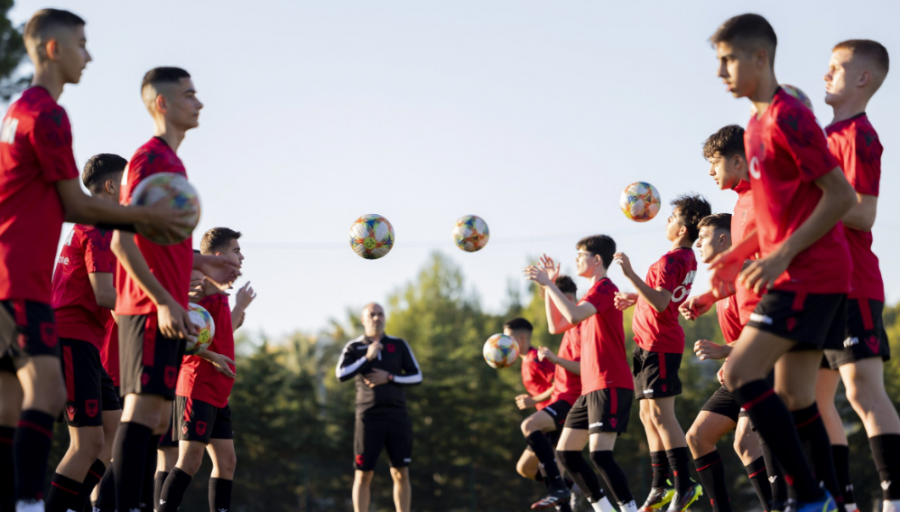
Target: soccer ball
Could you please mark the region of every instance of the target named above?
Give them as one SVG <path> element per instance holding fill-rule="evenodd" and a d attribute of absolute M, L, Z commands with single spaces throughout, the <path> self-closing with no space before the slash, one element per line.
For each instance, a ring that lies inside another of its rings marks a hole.
<path fill-rule="evenodd" d="M 509 336 L 502 334 L 493 334 L 485 343 L 483 349 L 483 356 L 488 365 L 494 368 L 505 368 L 513 365 L 519 356 L 519 348 L 517 342 Z"/>
<path fill-rule="evenodd" d="M 622 193 L 620 199 L 620 208 L 626 217 L 637 222 L 645 222 L 654 218 L 659 211 L 661 202 L 659 194 L 656 188 L 651 184 L 644 182 L 635 182 L 626 187 Z"/>
<path fill-rule="evenodd" d="M 148 240 L 160 245 L 172 245 L 180 243 L 188 239 L 199 222 L 200 218 L 200 201 L 198 193 L 185 177 L 174 173 L 159 173 L 150 176 L 141 181 L 133 191 L 131 206 L 152 206 L 165 199 L 168 207 L 179 210 L 195 210 L 194 214 L 183 219 L 190 223 L 190 227 L 183 230 L 177 238 L 150 226 L 140 224 L 136 226 L 137 232 Z"/>
<path fill-rule="evenodd" d="M 792 96 L 798 99 L 808 107 L 813 112 L 813 106 L 810 99 L 802 90 L 797 87 L 790 85 L 784 84 L 780 84 L 781 88 L 786 92 Z"/>
<path fill-rule="evenodd" d="M 453 235 L 456 245 L 461 249 L 467 252 L 475 252 L 485 247 L 489 241 L 490 235 L 488 226 L 480 217 L 472 215 L 467 215 L 457 220 L 453 230 Z"/>
<path fill-rule="evenodd" d="M 366 259 L 379 259 L 389 253 L 394 243 L 394 231 L 390 222 L 382 216 L 374 214 L 360 216 L 353 224 L 350 231 L 350 246 L 357 255 Z"/>
<path fill-rule="evenodd" d="M 191 303 L 188 309 L 188 314 L 191 321 L 197 328 L 200 333 L 196 336 L 189 336 L 186 344 L 185 355 L 194 355 L 206 349 L 210 344 L 215 334 L 215 321 L 206 309 L 199 305 Z"/>

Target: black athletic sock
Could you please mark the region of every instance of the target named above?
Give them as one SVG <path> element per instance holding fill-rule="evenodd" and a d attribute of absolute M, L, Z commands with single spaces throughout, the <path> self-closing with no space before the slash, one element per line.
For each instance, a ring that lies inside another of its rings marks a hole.
<path fill-rule="evenodd" d="M 45 502 L 45 512 L 66 512 L 70 509 L 74 509 L 78 500 L 81 483 L 75 480 L 59 474 L 55 473 L 47 494 L 47 498 Z"/>
<path fill-rule="evenodd" d="M 853 492 L 853 485 L 850 477 L 849 458 L 849 447 L 846 445 L 832 445 L 832 452 L 835 470 L 837 478 L 843 497 L 845 504 L 851 504 L 855 503 L 855 498 Z"/>
<path fill-rule="evenodd" d="M 900 500 L 900 434 L 885 434 L 869 438 L 873 459 L 881 481 L 883 500 Z M 892 484 L 897 481 L 897 485 Z"/>
<path fill-rule="evenodd" d="M 157 512 L 173 512 L 177 511 L 181 504 L 184 494 L 192 479 L 192 476 L 176 467 L 170 473 L 166 480 L 159 503 L 157 507 Z"/>
<path fill-rule="evenodd" d="M 665 451 L 650 452 L 652 471 L 652 488 L 665 488 L 669 487 L 668 478 L 669 480 L 669 462 Z"/>
<path fill-rule="evenodd" d="M 717 450 L 713 451 L 694 460 L 695 466 L 701 482 L 709 498 L 714 512 L 731 512 L 730 500 L 728 494 L 724 466 L 720 455 Z"/>
<path fill-rule="evenodd" d="M 537 431 L 530 434 L 526 437 L 527 444 L 531 447 L 537 458 L 543 471 L 544 475 L 546 475 L 549 487 L 554 490 L 565 490 L 565 485 L 557 464 L 555 450 L 543 432 Z"/>
<path fill-rule="evenodd" d="M 843 495 L 836 476 L 830 440 L 815 401 L 810 407 L 792 412 L 793 417 L 801 443 L 807 445 L 815 476 L 825 487 L 839 506 L 844 504 Z"/>
<path fill-rule="evenodd" d="M 153 505 L 154 509 L 158 508 L 160 499 L 162 495 L 163 487 L 167 478 L 168 478 L 169 472 L 159 471 L 155 473 L 155 477 L 153 497 Z"/>
<path fill-rule="evenodd" d="M 111 463 L 107 468 L 100 482 L 100 487 L 97 501 L 93 502 L 93 506 L 101 512 L 116 512 L 114 470 Z"/>
<path fill-rule="evenodd" d="M 101 481 L 106 470 L 106 466 L 101 460 L 95 460 L 84 479 L 79 489 L 78 497 L 74 504 L 73 510 L 83 512 L 86 507 L 90 506 L 90 496 L 95 486 Z"/>
<path fill-rule="evenodd" d="M 209 496 L 210 512 L 230 512 L 233 481 L 231 480 L 216 478 L 211 477 L 209 481 Z"/>
<path fill-rule="evenodd" d="M 574 451 L 559 450 L 558 452 L 560 463 L 569 476 L 592 503 L 600 502 L 605 496 L 596 474 L 584 458 L 581 451 Z"/>
<path fill-rule="evenodd" d="M 113 463 L 116 494 L 116 507 L 118 511 L 130 512 L 136 509 L 140 509 L 147 446 L 151 441 L 152 429 L 138 423 L 130 422 L 124 422 L 119 425 L 116 436 L 113 454 Z"/>
<path fill-rule="evenodd" d="M 13 452 L 15 472 L 16 496 L 18 500 L 43 500 L 43 494 L 48 458 L 53 438 L 53 427 L 54 419 L 51 415 L 34 409 L 21 412 L 13 443 Z"/>
<path fill-rule="evenodd" d="M 785 472 L 785 479 L 789 485 L 793 485 L 799 499 L 805 502 L 820 500 L 823 494 L 809 466 L 790 412 L 768 383 L 762 379 L 745 384 L 733 391 L 733 395 L 738 403 L 747 411 L 760 436 L 764 438 L 778 458 Z"/>
<path fill-rule="evenodd" d="M 600 475 L 605 481 L 609 490 L 613 493 L 613 497 L 616 503 L 620 503 L 627 504 L 634 501 L 627 479 L 623 471 L 613 457 L 613 451 L 592 451 L 590 454 L 591 459 L 598 471 Z"/>
<path fill-rule="evenodd" d="M 772 505 L 778 505 L 782 506 L 788 501 L 788 487 L 783 475 L 785 475 L 777 460 L 772 453 L 770 448 L 762 437 L 758 436 L 760 446 L 765 464 L 767 477 L 769 482 Z"/>
<path fill-rule="evenodd" d="M 152 512 L 156 506 L 154 498 L 155 494 L 155 478 L 157 470 L 158 452 L 159 436 L 153 435 L 147 448 L 145 463 L 145 468 L 143 478 L 141 509 L 142 512 Z"/>
<path fill-rule="evenodd" d="M 12 447 L 15 434 L 15 428 L 8 426 L 0 426 L 0 512 L 15 512 L 15 479 L 14 472 L 13 451 Z"/>
<path fill-rule="evenodd" d="M 692 483 L 690 478 L 689 469 L 690 454 L 687 446 L 666 451 L 666 455 L 673 474 L 674 488 L 679 492 L 683 492 L 691 487 Z"/>
<path fill-rule="evenodd" d="M 764 457 L 760 457 L 744 467 L 752 485 L 764 510 L 769 510 L 772 503 L 772 488 L 768 479 L 768 475 Z"/>

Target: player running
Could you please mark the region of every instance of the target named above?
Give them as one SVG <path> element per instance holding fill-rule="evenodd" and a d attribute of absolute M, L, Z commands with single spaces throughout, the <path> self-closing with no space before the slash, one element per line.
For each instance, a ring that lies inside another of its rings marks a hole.
<path fill-rule="evenodd" d="M 355 471 L 352 497 L 355 512 L 365 512 L 369 510 L 371 484 L 376 463 L 382 449 L 386 447 L 390 460 L 393 483 L 396 512 L 410 512 L 411 490 L 408 467 L 411 462 L 413 441 L 412 424 L 407 412 L 404 386 L 421 384 L 422 373 L 409 345 L 405 340 L 385 335 L 385 314 L 383 308 L 374 302 L 363 308 L 361 319 L 365 334 L 351 341 L 344 346 L 336 368 L 336 377 L 342 382 L 354 378 L 356 386 Z"/>
<path fill-rule="evenodd" d="M 639 293 L 617 293 L 615 306 L 622 311 L 634 305 L 633 330 L 637 345 L 634 350 L 632 371 L 640 407 L 640 415 L 650 447 L 653 478 L 650 494 L 640 510 L 658 510 L 671 501 L 668 510 L 679 512 L 684 510 L 702 494 L 702 487 L 691 480 L 689 474 L 690 457 L 684 433 L 675 415 L 675 397 L 681 394 L 682 385 L 678 374 L 685 347 L 685 335 L 678 321 L 678 307 L 688 298 L 697 269 L 696 259 L 692 247 L 699 234 L 698 223 L 712 212 L 709 203 L 699 195 L 677 197 L 672 203 L 674 209 L 666 224 L 666 237 L 672 244 L 671 250 L 660 258 L 648 271 L 646 282 L 633 270 L 628 256 L 618 252 L 614 258 L 621 264 L 624 275 Z M 670 466 L 673 474 L 674 493 L 666 488 Z"/>
<path fill-rule="evenodd" d="M 843 498 L 838 494 L 829 439 L 815 403 L 815 381 L 822 358 L 822 348 L 843 338 L 845 297 L 850 288 L 850 254 L 839 221 L 855 202 L 855 195 L 827 147 L 826 139 L 809 108 L 780 88 L 774 73 L 774 60 L 777 38 L 771 26 L 761 15 L 747 14 L 728 19 L 711 38 L 719 63 L 718 73 L 733 96 L 750 98 L 755 110 L 744 136 L 757 223 L 757 231 L 716 258 L 712 264 L 714 288 L 732 286 L 738 277 L 751 291 L 765 292 L 733 350 L 725 374 L 725 383 L 779 461 L 798 498 L 797 512 L 834 512 Z M 827 490 L 821 489 L 800 443 L 808 443 L 816 474 L 823 480 Z M 777 394 L 765 378 L 775 367 Z M 747 259 L 758 251 L 761 257 L 744 266 Z"/>
<path fill-rule="evenodd" d="M 209 481 L 210 510 L 225 512 L 231 509 L 231 496 L 236 462 L 230 406 L 227 401 L 234 382 L 234 331 L 239 326 L 232 321 L 234 317 L 242 318 L 246 308 L 254 297 L 253 290 L 246 285 L 237 293 L 235 310 L 230 309 L 228 297 L 201 275 L 204 284 L 198 293 L 202 296 L 197 303 L 208 311 L 213 318 L 216 328 L 214 337 L 207 349 L 195 355 L 185 356 L 180 372 L 176 393 L 175 412 L 175 433 L 179 441 L 178 462 L 168 475 L 156 506 L 158 512 L 176 511 L 181 504 L 185 491 L 202 463 L 204 451 L 208 451 L 214 467 Z M 214 228 L 205 233 L 201 241 L 201 254 L 224 255 L 240 266 L 244 258 L 239 243 L 241 233 L 227 228 Z"/>
<path fill-rule="evenodd" d="M 9 108 L 0 127 L 0 252 L 0 422 L 0 500 L 0 510 L 44 511 L 42 499 L 48 454 L 52 443 L 53 420 L 67 401 L 60 361 L 61 354 L 51 304 L 51 281 L 63 220 L 79 223 L 151 224 L 167 233 L 184 228 L 183 213 L 163 207 L 126 207 L 85 195 L 78 180 L 80 174 L 73 158 L 71 125 L 64 109 L 57 103 L 66 84 L 77 84 L 91 57 L 86 49 L 85 21 L 69 11 L 46 8 L 34 14 L 24 28 L 24 43 L 35 69 L 32 85 Z"/>
<path fill-rule="evenodd" d="M 155 472 L 157 441 L 167 430 L 171 416 L 176 384 L 186 337 L 196 332 L 186 312 L 191 270 L 196 269 L 222 283 L 233 280 L 234 264 L 226 257 L 196 254 L 192 250 L 190 237 L 178 244 L 165 246 L 156 244 L 141 236 L 118 230 L 113 234 L 112 248 L 118 259 L 116 277 L 121 383 L 121 392 L 124 397 L 122 421 L 117 433 L 113 456 L 117 510 L 130 512 L 141 507 L 145 473 Z M 156 126 L 154 137 L 138 149 L 129 163 L 123 182 L 120 199 L 123 204 L 131 203 L 133 190 L 146 178 L 158 173 L 173 173 L 186 177 L 185 167 L 176 153 L 187 131 L 198 126 L 199 113 L 202 107 L 189 74 L 181 68 L 161 67 L 146 72 L 141 85 L 142 98 Z"/>
<path fill-rule="evenodd" d="M 846 178 L 855 190 L 857 201 L 841 219 L 850 251 L 853 269 L 847 304 L 846 329 L 842 348 L 824 350 L 827 367 L 819 371 L 817 386 L 817 402 L 831 440 L 837 475 L 848 512 L 856 510 L 849 470 L 849 452 L 848 441 L 834 401 L 839 382 L 843 379 L 848 400 L 862 420 L 868 436 L 872 453 L 881 481 L 885 512 L 900 511 L 900 484 L 893 486 L 892 481 L 900 482 L 900 419 L 884 388 L 883 361 L 890 359 L 890 348 L 882 319 L 884 287 L 877 256 L 872 252 L 872 228 L 875 222 L 881 172 L 882 145 L 865 112 L 869 101 L 883 83 L 889 68 L 889 53 L 880 43 L 868 40 L 847 40 L 834 46 L 826 78 L 826 101 L 833 109 L 834 118 L 826 130 L 829 149 L 840 164 Z"/>
<path fill-rule="evenodd" d="M 636 506 L 625 475 L 612 454 L 617 436 L 627 430 L 634 391 L 625 353 L 622 313 L 614 307 L 614 298 L 618 289 L 606 275 L 616 247 L 613 239 L 603 234 L 584 238 L 578 242 L 576 264 L 578 275 L 589 279 L 592 287 L 578 303 L 566 297 L 555 283 L 560 268 L 550 257 L 542 257 L 540 266 L 529 266 L 524 271 L 525 277 L 543 286 L 550 333 L 563 333 L 579 325 L 581 333 L 581 358 L 579 367 L 582 387 L 581 393 L 568 414 L 557 448 L 561 466 L 587 496 L 595 512 L 609 512 L 614 510 L 602 490 L 595 474 L 580 453 L 589 441 L 591 459 L 618 503 L 620 512 L 636 512 Z M 559 495 L 551 494 L 535 506 L 544 507 L 546 502 L 559 503 Z"/>

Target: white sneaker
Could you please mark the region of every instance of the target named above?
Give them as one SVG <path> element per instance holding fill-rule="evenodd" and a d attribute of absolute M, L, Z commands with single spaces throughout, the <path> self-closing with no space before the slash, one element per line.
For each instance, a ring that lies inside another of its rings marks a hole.
<path fill-rule="evenodd" d="M 616 512 L 608 498 L 608 497 L 604 496 L 600 501 L 595 503 L 591 503 L 592 508 L 596 512 Z"/>
<path fill-rule="evenodd" d="M 16 512 L 44 512 L 45 509 L 43 500 L 19 500 L 16 504 Z"/>

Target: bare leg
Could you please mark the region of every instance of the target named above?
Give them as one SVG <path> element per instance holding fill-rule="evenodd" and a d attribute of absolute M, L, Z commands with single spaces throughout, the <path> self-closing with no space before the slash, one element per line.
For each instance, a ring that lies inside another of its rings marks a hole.
<path fill-rule="evenodd" d="M 368 512 L 370 500 L 370 485 L 375 471 L 365 471 L 355 470 L 352 496 L 354 507 L 354 512 Z"/>
<path fill-rule="evenodd" d="M 391 474 L 393 481 L 393 494 L 396 512 L 410 512 L 411 500 L 411 483 L 409 477 L 408 467 L 396 468 L 391 467 Z"/>

